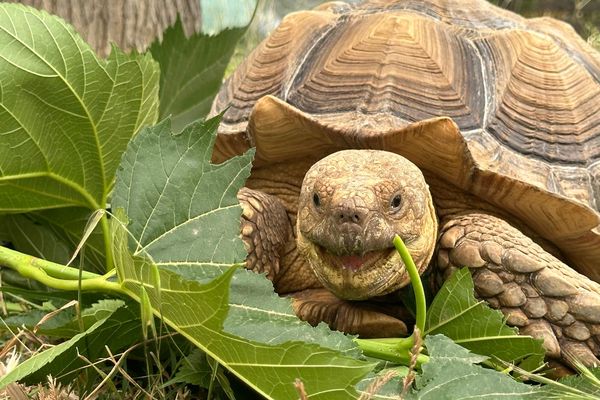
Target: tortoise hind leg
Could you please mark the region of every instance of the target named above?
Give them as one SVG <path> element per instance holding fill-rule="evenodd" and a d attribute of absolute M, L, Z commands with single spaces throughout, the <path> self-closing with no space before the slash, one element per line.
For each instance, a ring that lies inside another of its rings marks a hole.
<path fill-rule="evenodd" d="M 588 366 L 600 364 L 596 356 L 600 354 L 600 285 L 575 271 L 545 250 L 531 239 L 502 219 L 490 215 L 473 213 L 449 218 L 442 222 L 438 248 L 438 274 L 446 280 L 456 268 L 467 266 L 471 271 L 477 295 L 505 314 L 508 324 L 518 327 L 520 332 L 543 340 L 548 357 L 562 360 L 571 366 L 573 356 Z"/>

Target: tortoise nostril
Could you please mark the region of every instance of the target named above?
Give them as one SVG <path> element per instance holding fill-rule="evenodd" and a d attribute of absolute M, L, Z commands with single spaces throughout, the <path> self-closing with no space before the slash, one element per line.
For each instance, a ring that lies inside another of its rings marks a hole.
<path fill-rule="evenodd" d="M 339 223 L 344 223 L 348 222 L 350 223 L 361 224 L 364 219 L 364 213 L 358 210 L 350 208 L 344 207 L 338 211 L 337 215 Z"/>

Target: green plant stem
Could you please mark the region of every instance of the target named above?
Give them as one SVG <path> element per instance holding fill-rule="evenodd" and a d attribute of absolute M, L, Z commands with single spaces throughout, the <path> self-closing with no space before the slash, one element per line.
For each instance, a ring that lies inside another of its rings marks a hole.
<path fill-rule="evenodd" d="M 102 230 L 105 247 L 106 263 L 106 272 L 111 272 L 114 268 L 113 253 L 111 245 L 111 234 L 106 212 L 102 217 L 100 221 L 101 228 Z"/>
<path fill-rule="evenodd" d="M 366 355 L 390 361 L 397 362 L 407 365 L 410 363 L 410 351 L 414 344 L 414 334 L 407 338 L 354 339 L 354 340 L 362 351 Z M 416 326 L 422 334 L 424 332 L 426 316 L 426 303 L 425 294 L 419 272 L 408 250 L 400 237 L 396 234 L 392 242 L 402 259 L 408 272 L 415 296 L 416 310 Z M 428 360 L 427 356 L 420 354 L 417 359 L 417 367 Z"/>
<path fill-rule="evenodd" d="M 354 339 L 365 355 L 405 365 L 409 364 L 411 359 L 411 355 L 408 349 L 398 349 L 397 345 L 393 343 L 384 343 L 380 341 L 365 339 Z M 419 369 L 421 365 L 429 361 L 429 356 L 420 353 L 417 357 L 416 365 Z"/>
<path fill-rule="evenodd" d="M 369 340 L 378 343 L 389 345 L 394 345 L 398 349 L 411 349 L 414 344 L 413 336 L 411 335 L 410 337 L 396 338 L 383 338 L 367 339 Z"/>
<path fill-rule="evenodd" d="M 426 310 L 426 300 L 423 286 L 419 272 L 409 252 L 401 238 L 397 235 L 394 236 L 393 243 L 396 249 L 400 255 L 404 263 L 410 278 L 411 283 L 413 287 L 416 305 L 416 326 L 422 333 L 425 332 Z"/>
<path fill-rule="evenodd" d="M 106 281 L 102 276 L 91 273 L 82 271 L 82 280 L 78 279 L 80 272 L 79 270 L 24 254 L 4 247 L 0 247 L 0 263 L 1 265 L 14 270 L 24 277 L 33 279 L 49 287 L 60 290 L 72 291 L 76 291 L 80 289 L 84 291 L 99 291 L 126 294 L 119 283 Z"/>

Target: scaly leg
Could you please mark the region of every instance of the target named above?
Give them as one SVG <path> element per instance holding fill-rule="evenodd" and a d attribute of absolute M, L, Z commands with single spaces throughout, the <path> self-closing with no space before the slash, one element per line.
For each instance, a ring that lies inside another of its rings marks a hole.
<path fill-rule="evenodd" d="M 280 294 L 286 294 L 320 286 L 308 263 L 298 255 L 292 224 L 283 203 L 277 197 L 257 190 L 242 188 L 238 193 L 238 199 L 242 207 L 241 229 L 242 239 L 248 253 L 246 261 L 246 268 L 266 275 L 273 283 L 275 290 Z"/>
<path fill-rule="evenodd" d="M 441 233 L 438 244 L 437 266 L 439 273 L 445 280 L 458 268 L 467 266 L 471 270 L 477 295 L 504 313 L 509 324 L 518 327 L 521 333 L 542 339 L 548 357 L 562 360 L 572 365 L 570 357 L 575 357 L 588 366 L 600 364 L 597 357 L 600 353 L 600 285 L 575 271 L 504 220 L 490 215 L 473 213 L 449 218 L 441 222 Z"/>
<path fill-rule="evenodd" d="M 333 329 L 344 332 L 359 335 L 364 338 L 397 337 L 406 336 L 407 328 L 403 320 L 411 319 L 408 312 L 400 303 L 379 303 L 372 301 L 366 301 L 362 302 L 342 300 L 326 289 L 320 289 L 311 289 L 293 294 L 294 299 L 293 307 L 297 316 L 314 326 L 321 322 L 325 322 Z"/>
<path fill-rule="evenodd" d="M 241 225 L 242 239 L 248 253 L 246 261 L 246 268 L 264 274 L 272 281 L 277 277 L 281 269 L 281 260 L 286 244 L 293 240 L 291 223 L 285 210 L 278 198 L 253 189 L 241 188 L 237 196 L 243 211 Z"/>

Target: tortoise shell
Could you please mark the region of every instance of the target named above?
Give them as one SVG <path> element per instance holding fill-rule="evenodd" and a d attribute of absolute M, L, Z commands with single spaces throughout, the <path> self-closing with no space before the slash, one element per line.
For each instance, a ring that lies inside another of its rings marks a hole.
<path fill-rule="evenodd" d="M 314 10 L 289 14 L 275 31 L 252 53 L 225 84 L 213 104 L 212 114 L 225 110 L 213 158 L 221 161 L 256 145 L 257 151 L 255 165 L 325 155 L 343 148 L 377 148 L 401 153 L 420 167 L 518 217 L 539 234 L 557 245 L 574 268 L 600 282 L 600 55 L 576 34 L 568 24 L 547 17 L 526 19 L 481 0 L 410 0 L 402 1 L 372 1 L 354 6 L 339 2 L 326 3 Z"/>

